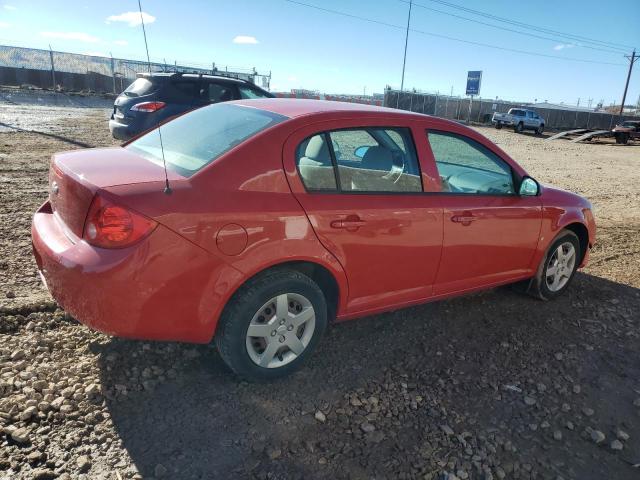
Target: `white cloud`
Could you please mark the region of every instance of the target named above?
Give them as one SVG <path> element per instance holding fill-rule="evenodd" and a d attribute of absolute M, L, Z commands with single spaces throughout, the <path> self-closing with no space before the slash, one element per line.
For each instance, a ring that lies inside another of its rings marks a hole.
<path fill-rule="evenodd" d="M 113 41 L 113 44 L 120 46 L 126 46 L 128 45 L 128 41 L 124 40 L 117 40 Z"/>
<path fill-rule="evenodd" d="M 127 12 L 117 15 L 111 15 L 106 19 L 106 23 L 116 22 L 120 22 L 127 23 L 131 27 L 135 27 L 141 25 L 141 17 L 139 12 Z M 144 20 L 145 25 L 155 22 L 156 19 L 157 18 L 145 12 L 142 12 L 142 16 Z"/>
<path fill-rule="evenodd" d="M 83 32 L 40 32 L 40 35 L 44 37 L 49 38 L 68 40 L 72 40 L 89 43 L 96 43 L 100 41 L 99 38 Z"/>
<path fill-rule="evenodd" d="M 6 10 L 13 11 L 17 10 L 17 7 L 8 4 L 4 4 L 3 7 Z"/>
<path fill-rule="evenodd" d="M 238 35 L 233 39 L 233 43 L 240 44 L 258 44 L 259 42 L 256 38 L 252 36 Z"/>
<path fill-rule="evenodd" d="M 561 50 L 575 47 L 575 45 L 573 44 L 559 44 L 555 46 L 554 45 L 553 49 L 558 51 Z"/>
<path fill-rule="evenodd" d="M 11 26 L 11 24 L 7 22 L 1 21 L 0 22 L 0 28 L 10 28 Z"/>

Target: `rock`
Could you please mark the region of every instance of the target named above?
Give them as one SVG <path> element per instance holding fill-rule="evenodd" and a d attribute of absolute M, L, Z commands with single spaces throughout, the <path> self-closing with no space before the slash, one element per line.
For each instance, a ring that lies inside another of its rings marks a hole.
<path fill-rule="evenodd" d="M 569 421 L 567 421 L 565 425 L 568 430 L 574 430 L 575 426 L 574 426 L 573 422 Z"/>
<path fill-rule="evenodd" d="M 555 430 L 553 433 L 553 438 L 558 441 L 562 440 L 563 436 L 562 437 L 562 432 L 559 430 Z"/>
<path fill-rule="evenodd" d="M 451 427 L 447 425 L 441 425 L 440 427 L 444 433 L 448 436 L 453 436 L 455 433 Z"/>
<path fill-rule="evenodd" d="M 38 410 L 36 406 L 31 406 L 26 409 L 21 413 L 19 417 L 21 421 L 25 421 L 29 420 L 32 416 L 36 415 Z"/>
<path fill-rule="evenodd" d="M 563 360 L 564 357 L 562 353 L 558 352 L 554 354 L 554 356 L 556 360 L 560 361 Z"/>
<path fill-rule="evenodd" d="M 572 389 L 575 394 L 580 394 L 581 392 L 581 387 L 578 385 L 574 385 Z"/>
<path fill-rule="evenodd" d="M 163 465 L 161 464 L 157 464 L 154 469 L 154 475 L 155 477 L 160 478 L 165 477 L 168 472 L 167 468 Z"/>
<path fill-rule="evenodd" d="M 363 432 L 367 433 L 375 431 L 375 427 L 373 424 L 366 422 L 364 422 L 360 427 Z"/>
<path fill-rule="evenodd" d="M 594 410 L 588 407 L 584 407 L 582 410 L 582 412 L 585 416 L 590 417 L 594 415 Z"/>
<path fill-rule="evenodd" d="M 29 444 L 30 442 L 29 430 L 25 428 L 18 428 L 11 433 L 11 437 L 14 442 L 25 445 L 25 444 Z"/>
<path fill-rule="evenodd" d="M 635 399 L 633 403 L 634 406 L 639 407 L 640 407 L 640 397 L 636 399 Z"/>
<path fill-rule="evenodd" d="M 80 472 L 84 473 L 88 472 L 91 468 L 91 461 L 89 457 L 85 455 L 82 455 L 77 458 L 76 463 Z"/>
<path fill-rule="evenodd" d="M 622 441 L 626 441 L 630 438 L 629 434 L 624 431 L 620 429 L 616 429 L 615 434 L 618 439 Z"/>
<path fill-rule="evenodd" d="M 268 457 L 272 460 L 275 460 L 281 457 L 282 453 L 281 449 L 277 448 L 271 448 L 267 450 Z"/>
<path fill-rule="evenodd" d="M 624 447 L 621 441 L 617 439 L 616 439 L 612 441 L 610 445 L 610 448 L 615 451 L 619 451 L 623 450 Z"/>
<path fill-rule="evenodd" d="M 593 442 L 597 444 L 601 444 L 605 439 L 606 438 L 605 434 L 598 430 L 591 430 L 591 431 L 590 435 Z"/>
<path fill-rule="evenodd" d="M 536 399 L 530 396 L 525 396 L 524 399 L 524 403 L 529 406 L 532 406 L 536 404 L 537 403 Z"/>
<path fill-rule="evenodd" d="M 31 478 L 34 480 L 52 480 L 57 478 L 59 476 L 54 472 L 46 468 L 36 468 L 31 473 Z"/>
<path fill-rule="evenodd" d="M 314 416 L 316 420 L 322 423 L 325 423 L 326 421 L 326 416 L 322 411 L 318 410 L 315 414 Z"/>
<path fill-rule="evenodd" d="M 13 351 L 10 356 L 10 359 L 13 361 L 18 361 L 24 358 L 25 358 L 26 355 L 24 350 L 19 349 L 14 351 Z"/>

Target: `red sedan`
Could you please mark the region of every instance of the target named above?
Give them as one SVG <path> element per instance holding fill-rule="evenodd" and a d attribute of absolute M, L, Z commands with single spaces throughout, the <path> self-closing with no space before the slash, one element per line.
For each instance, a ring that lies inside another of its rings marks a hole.
<path fill-rule="evenodd" d="M 237 374 L 250 379 L 268 379 L 286 374 L 300 366 L 313 350 L 330 321 L 340 321 L 519 281 L 530 294 L 549 300 L 566 291 L 577 268 L 586 264 L 596 234 L 590 202 L 574 194 L 538 184 L 508 155 L 477 132 L 453 122 L 402 111 L 344 103 L 267 98 L 211 105 L 184 115 L 120 147 L 54 154 L 50 171 L 50 198 L 34 215 L 32 233 L 35 258 L 48 289 L 61 306 L 81 322 L 106 333 L 123 337 L 207 343 L 214 339 L 223 359 Z"/>

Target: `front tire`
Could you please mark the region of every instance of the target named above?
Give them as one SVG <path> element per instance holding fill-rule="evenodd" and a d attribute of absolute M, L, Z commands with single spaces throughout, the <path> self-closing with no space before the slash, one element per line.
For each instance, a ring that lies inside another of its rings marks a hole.
<path fill-rule="evenodd" d="M 277 270 L 256 277 L 240 288 L 227 305 L 219 321 L 215 342 L 221 356 L 230 369 L 239 376 L 250 381 L 266 381 L 285 376 L 300 368 L 319 342 L 327 326 L 327 307 L 324 295 L 316 283 L 305 275 L 293 270 Z"/>
<path fill-rule="evenodd" d="M 542 135 L 544 131 L 544 124 L 540 124 L 536 130 L 536 134 L 538 135 Z"/>
<path fill-rule="evenodd" d="M 495 128 L 499 130 L 502 129 L 502 124 L 498 122 L 497 124 L 496 122 Z"/>
<path fill-rule="evenodd" d="M 543 300 L 551 300 L 561 295 L 566 291 L 574 277 L 582 256 L 579 239 L 574 233 L 568 230 L 563 230 L 558 235 L 548 249 L 546 254 L 541 263 L 535 276 L 532 280 L 529 292 L 532 295 Z"/>
<path fill-rule="evenodd" d="M 524 124 L 521 122 L 520 122 L 516 124 L 514 128 L 515 133 L 522 133 L 524 129 Z"/>

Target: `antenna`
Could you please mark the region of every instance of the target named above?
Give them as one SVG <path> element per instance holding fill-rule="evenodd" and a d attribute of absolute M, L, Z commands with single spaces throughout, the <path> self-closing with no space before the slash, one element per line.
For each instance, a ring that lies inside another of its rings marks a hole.
<path fill-rule="evenodd" d="M 161 125 L 159 120 L 157 127 L 158 131 L 160 144 L 163 163 L 164 174 L 165 178 L 165 187 L 163 192 L 168 195 L 172 193 L 169 183 L 165 156 L 161 131 Z M 150 75 L 151 73 L 151 65 L 148 46 L 145 27 L 143 14 L 141 4 L 141 0 L 138 0 L 139 11 L 143 33 L 148 64 L 148 69 Z"/>

